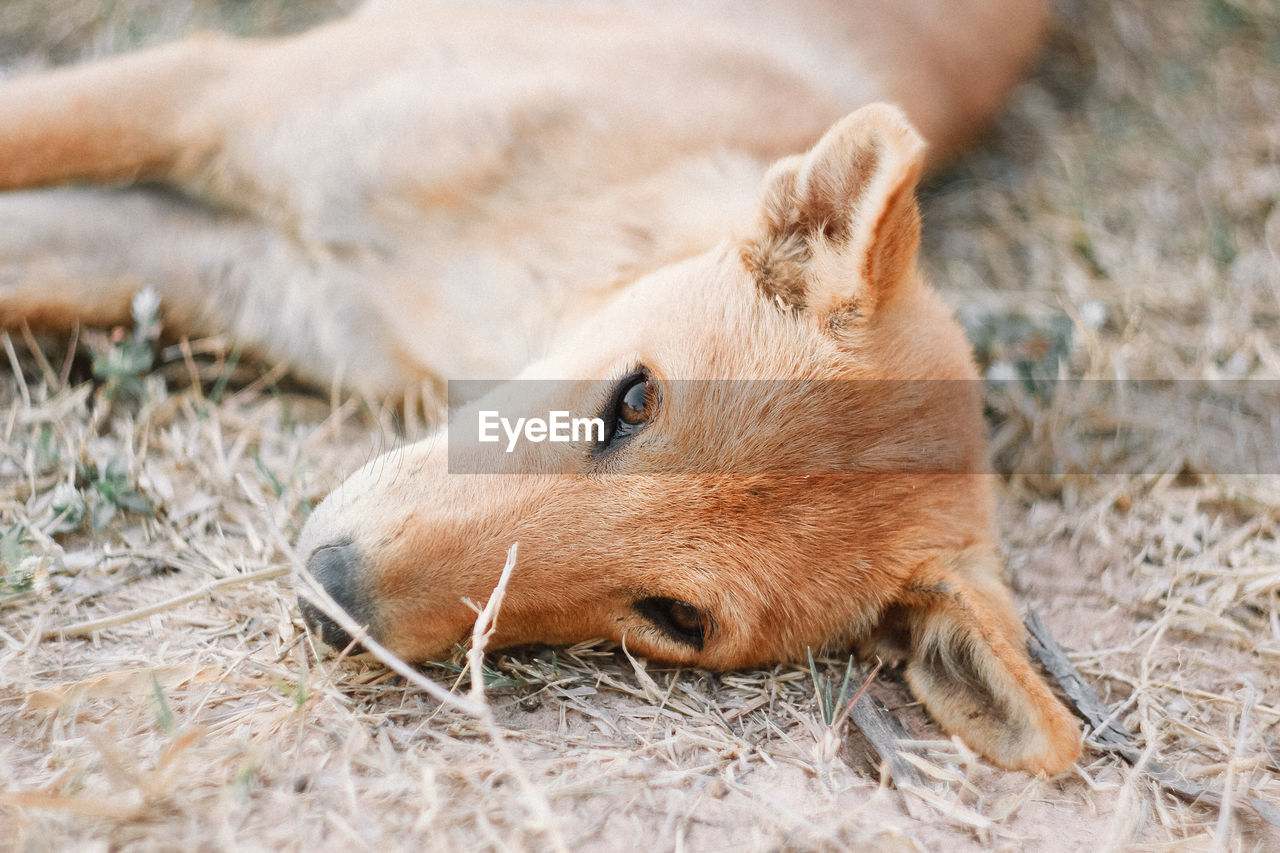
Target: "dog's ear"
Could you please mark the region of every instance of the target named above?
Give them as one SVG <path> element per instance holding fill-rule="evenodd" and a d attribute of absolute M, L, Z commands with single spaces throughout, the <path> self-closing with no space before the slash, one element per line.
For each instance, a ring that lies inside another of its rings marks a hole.
<path fill-rule="evenodd" d="M 837 327 L 869 317 L 899 291 L 916 283 L 915 263 L 920 237 L 920 219 L 914 196 L 923 163 L 925 144 L 898 108 L 875 103 L 852 113 L 829 130 L 809 153 L 778 161 L 765 177 L 755 223 L 740 244 L 742 260 L 767 300 L 786 308 L 803 310 Z"/>
<path fill-rule="evenodd" d="M 1025 634 L 1000 578 L 999 560 L 994 553 L 981 548 L 940 556 L 923 566 L 885 616 L 868 650 L 905 661 L 905 676 L 915 695 L 942 726 L 995 763 L 1006 768 L 1055 774 L 1068 769 L 1080 753 L 1079 726 L 1033 667 L 1025 650 Z"/>

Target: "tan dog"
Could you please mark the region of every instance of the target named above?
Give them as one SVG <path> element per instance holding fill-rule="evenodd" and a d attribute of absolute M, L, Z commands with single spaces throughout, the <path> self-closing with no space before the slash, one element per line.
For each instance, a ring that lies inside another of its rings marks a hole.
<path fill-rule="evenodd" d="M 951 151 L 996 109 L 1034 45 L 1043 19 L 1039 2 L 775 3 L 501 5 L 375 3 L 349 19 L 287 40 L 244 42 L 201 39 L 0 87 L 0 187 L 86 180 L 131 186 L 27 191 L 0 196 L 0 322 L 52 326 L 123 321 L 131 292 L 146 282 L 160 289 L 170 331 L 223 332 L 305 377 L 387 396 L 427 379 L 515 375 L 563 380 L 545 407 L 601 415 L 609 434 L 554 450 L 556 476 L 517 453 L 512 474 L 448 475 L 450 449 L 443 433 L 364 468 L 314 512 L 299 543 L 319 580 L 382 642 L 407 657 L 438 655 L 461 638 L 474 617 L 462 600 L 486 598 L 510 542 L 523 547 L 494 643 L 563 642 L 604 635 L 657 658 L 723 669 L 802 657 L 806 649 L 839 643 L 904 660 L 909 683 L 939 721 L 1002 766 L 1060 772 L 1078 755 L 1076 726 L 1028 663 L 991 532 L 991 483 L 980 471 L 985 446 L 971 358 L 959 328 L 914 268 L 920 227 L 913 196 L 925 147 L 897 109 L 871 106 L 822 131 L 851 109 L 878 97 L 898 100 L 941 153 Z M 681 380 L 816 381 L 814 394 L 694 394 Z M 957 380 L 966 392 L 920 395 L 917 380 Z M 498 402 L 478 400 L 454 414 L 463 420 Z M 807 155 L 767 164 L 822 137 Z M 309 608 L 331 640 L 339 630 Z"/>

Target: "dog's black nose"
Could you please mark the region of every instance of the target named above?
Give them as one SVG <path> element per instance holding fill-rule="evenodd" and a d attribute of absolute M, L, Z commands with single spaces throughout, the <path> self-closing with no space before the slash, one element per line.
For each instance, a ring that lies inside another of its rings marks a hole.
<path fill-rule="evenodd" d="M 358 550 L 349 540 L 317 548 L 308 559 L 308 569 L 333 599 L 360 625 L 371 626 L 374 618 L 374 608 L 364 588 L 362 576 L 362 565 Z M 352 637 L 332 619 L 303 598 L 299 603 L 305 620 L 312 629 L 318 631 L 325 644 L 337 649 L 343 649 L 352 643 Z"/>

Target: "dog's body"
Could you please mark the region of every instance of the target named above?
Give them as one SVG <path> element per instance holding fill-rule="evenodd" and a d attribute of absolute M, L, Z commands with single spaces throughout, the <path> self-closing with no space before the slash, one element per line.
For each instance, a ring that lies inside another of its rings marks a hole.
<path fill-rule="evenodd" d="M 705 2 L 514 4 L 379 2 L 344 20 L 292 38 L 250 41 L 205 37 L 106 62 L 8 82 L 0 90 L 0 189 L 74 182 L 154 182 L 184 194 L 134 187 L 108 192 L 80 189 L 0 196 L 0 322 L 53 326 L 125 321 L 130 294 L 145 282 L 161 289 L 170 331 L 222 334 L 326 387 L 339 375 L 349 388 L 384 397 L 422 379 L 512 376 L 639 275 L 709 248 L 750 211 L 760 176 L 774 159 L 807 148 L 838 118 L 874 99 L 900 102 L 939 154 L 953 150 L 994 112 L 1035 46 L 1040 3 L 964 2 L 937 16 L 933 0 L 896 3 L 890 15 L 873 2 Z"/>
<path fill-rule="evenodd" d="M 927 401 L 901 391 L 904 382 L 976 377 L 961 331 L 915 270 L 919 223 L 912 197 L 925 150 L 899 111 L 874 106 L 824 131 L 853 108 L 882 97 L 900 102 L 940 155 L 954 151 L 999 105 L 1035 44 L 1044 13 L 1038 1 L 705 3 L 373 4 L 347 20 L 290 39 L 256 42 L 201 39 L 0 86 L 0 188 L 13 189 L 82 180 L 129 186 L 16 191 L 0 197 L 0 322 L 52 326 L 123 321 L 131 293 L 145 283 L 161 290 L 168 329 L 189 333 L 218 331 L 314 380 L 387 396 L 427 379 L 523 375 L 571 380 L 548 406 L 622 413 L 609 439 L 559 456 L 571 476 L 447 477 L 444 437 L 404 449 L 357 474 L 311 516 L 300 544 L 317 578 L 384 643 L 407 656 L 436 655 L 461 636 L 472 615 L 461 600 L 484 598 L 510 541 L 523 543 L 496 640 L 505 643 L 615 637 L 652 656 L 721 668 L 783 660 L 836 640 L 904 659 L 912 686 L 942 723 L 1004 766 L 1060 771 L 1078 754 L 1075 726 L 1028 664 L 991 533 L 989 480 L 975 472 L 984 452 L 979 406 L 971 396 Z M 682 393 L 673 380 L 745 379 L 821 382 L 823 393 L 762 401 Z M 934 472 L 903 473 L 912 453 L 944 457 Z M 839 473 L 799 474 L 819 447 Z M 771 467 L 735 474 L 769 446 Z"/>

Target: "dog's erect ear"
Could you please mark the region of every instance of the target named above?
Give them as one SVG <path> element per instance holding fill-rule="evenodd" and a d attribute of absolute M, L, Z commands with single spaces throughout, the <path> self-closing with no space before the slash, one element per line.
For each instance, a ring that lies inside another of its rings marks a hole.
<path fill-rule="evenodd" d="M 905 676 L 914 693 L 942 726 L 961 737 L 970 747 L 1004 768 L 1056 774 L 1069 768 L 1080 753 L 1079 727 L 1031 664 L 1025 649 L 1025 636 L 1000 577 L 998 557 L 982 548 L 932 560 L 910 583 L 897 603 L 890 607 L 871 648 L 887 656 L 905 659 Z"/>
<path fill-rule="evenodd" d="M 785 307 L 805 310 L 838 327 L 871 315 L 900 289 L 914 284 L 914 267 L 920 239 L 920 224 L 914 194 L 923 163 L 924 143 L 898 108 L 874 103 L 848 116 L 830 129 L 809 153 L 780 160 L 765 177 L 756 222 L 741 244 L 741 258 L 766 298 Z"/>

